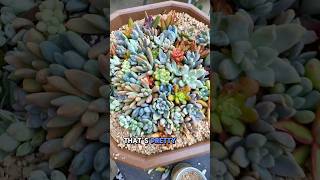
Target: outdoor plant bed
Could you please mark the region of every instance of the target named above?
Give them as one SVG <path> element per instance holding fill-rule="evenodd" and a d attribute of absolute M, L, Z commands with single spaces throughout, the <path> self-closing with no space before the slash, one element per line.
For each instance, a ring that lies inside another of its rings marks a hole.
<path fill-rule="evenodd" d="M 111 116 L 110 131 L 115 147 L 111 147 L 111 151 L 122 148 L 137 154 L 136 156 L 160 154 L 165 151 L 172 151 L 195 144 L 206 141 L 206 146 L 209 147 L 210 123 L 208 114 L 210 105 L 209 98 L 210 93 L 209 74 L 209 27 L 208 29 L 209 19 L 193 6 L 176 2 L 164 2 L 120 11 L 111 15 L 111 30 L 110 71 L 112 90 L 110 104 Z M 123 137 L 177 137 L 176 143 L 163 145 L 124 144 Z M 128 24 L 121 27 L 119 21 Z M 135 19 L 131 18 L 131 14 L 135 14 Z M 190 15 L 183 12 L 191 12 Z M 185 158 L 189 155 L 186 152 Z"/>

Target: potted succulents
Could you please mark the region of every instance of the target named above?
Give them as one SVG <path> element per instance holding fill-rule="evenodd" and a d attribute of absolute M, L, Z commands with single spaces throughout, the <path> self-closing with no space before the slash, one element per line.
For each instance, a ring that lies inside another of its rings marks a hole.
<path fill-rule="evenodd" d="M 110 54 L 110 70 L 111 84 L 110 115 L 111 155 L 118 160 L 137 167 L 145 169 L 168 164 L 202 154 L 209 153 L 210 123 L 209 109 L 210 105 L 209 97 L 210 93 L 209 68 L 209 18 L 196 8 L 188 4 L 171 1 L 117 11 L 111 15 Z M 164 144 L 160 145 L 143 143 L 139 144 L 126 144 L 124 140 L 127 137 L 139 137 L 143 138 L 160 137 L 172 137 L 177 139 L 175 144 Z"/>

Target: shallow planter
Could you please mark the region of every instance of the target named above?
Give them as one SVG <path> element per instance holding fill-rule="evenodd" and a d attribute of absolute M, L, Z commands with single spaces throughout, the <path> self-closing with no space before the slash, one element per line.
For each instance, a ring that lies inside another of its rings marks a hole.
<path fill-rule="evenodd" d="M 152 155 L 145 155 L 134 152 L 118 147 L 114 139 L 111 136 L 110 143 L 110 154 L 113 159 L 120 162 L 139 168 L 144 169 L 148 169 L 156 167 L 170 164 L 203 155 L 210 153 L 210 141 L 208 140 L 201 142 L 195 144 L 187 147 L 181 148 Z M 172 1 L 168 1 L 160 3 L 152 4 L 143 6 L 120 10 L 117 11 L 111 14 L 110 19 L 110 25 L 111 31 L 118 29 L 127 23 L 130 16 L 134 21 L 142 19 L 145 17 L 145 11 L 149 15 L 155 15 L 165 12 L 163 11 L 169 12 L 170 10 L 174 10 L 178 12 L 184 12 L 188 14 L 199 21 L 209 25 L 210 21 L 209 17 L 201 11 L 192 5 L 184 3 Z"/>

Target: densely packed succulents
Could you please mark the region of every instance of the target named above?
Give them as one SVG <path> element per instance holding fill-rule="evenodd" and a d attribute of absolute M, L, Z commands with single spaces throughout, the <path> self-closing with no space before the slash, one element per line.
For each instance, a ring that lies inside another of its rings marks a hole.
<path fill-rule="evenodd" d="M 110 55 L 110 72 L 107 71 L 107 47 L 108 25 L 107 21 L 108 9 L 106 1 L 102 0 L 0 0 L 0 67 L 0 172 L 0 178 L 59 180 L 68 179 L 107 179 L 109 134 L 104 130 L 107 126 L 106 105 L 109 94 L 108 77 L 110 73 L 113 86 L 110 102 L 112 113 L 123 113 L 116 118 L 119 128 L 127 129 L 133 136 L 147 135 L 158 136 L 167 136 L 187 132 L 197 135 L 194 124 L 206 122 L 208 115 L 210 85 L 208 75 L 210 63 L 215 71 L 213 89 L 214 107 L 211 108 L 211 126 L 213 130 L 212 145 L 213 166 L 210 168 L 212 177 L 218 179 L 267 179 L 310 179 L 317 180 L 320 176 L 320 138 L 320 76 L 319 37 L 320 33 L 319 0 L 270 0 L 252 1 L 232 0 L 227 3 L 223 0 L 215 0 L 217 7 L 212 8 L 220 12 L 213 14 L 211 46 L 214 50 L 208 60 L 209 40 L 208 29 L 198 32 L 198 28 L 184 29 L 179 24 L 187 14 L 170 12 L 156 16 L 148 16 L 143 20 L 134 22 L 130 19 L 128 25 L 113 33 Z M 187 18 L 190 24 L 192 18 Z"/>
<path fill-rule="evenodd" d="M 122 127 L 130 132 L 129 136 L 152 136 L 156 134 L 161 134 L 166 137 L 177 136 L 182 132 L 189 131 L 197 131 L 196 124 L 202 121 L 208 121 L 209 91 L 210 91 L 209 74 L 209 67 L 205 65 L 204 61 L 209 59 L 209 28 L 201 22 L 195 20 L 187 14 L 170 11 L 170 12 L 153 16 L 146 14 L 145 19 L 136 21 L 129 19 L 128 24 L 119 29 L 111 33 L 111 57 L 110 62 L 111 70 L 110 74 L 112 87 L 110 107 L 112 119 L 116 119 L 120 125 Z M 208 123 L 205 128 L 209 129 Z M 188 25 L 186 19 L 190 21 Z"/>
<path fill-rule="evenodd" d="M 219 12 L 214 13 L 213 42 L 214 50 L 211 55 L 211 63 L 216 74 L 215 79 L 215 104 L 211 121 L 214 132 L 214 142 L 212 146 L 214 162 L 212 177 L 226 179 L 319 179 L 320 175 L 319 145 L 319 119 L 320 95 L 319 86 L 320 68 L 318 35 L 319 31 L 319 23 L 315 14 L 319 15 L 319 6 L 314 6 L 303 1 L 267 1 L 239 1 L 235 0 L 231 2 L 219 1 Z M 305 15 L 300 18 L 297 14 L 301 12 Z M 319 4 L 319 1 L 307 1 L 312 2 Z"/>
<path fill-rule="evenodd" d="M 1 61 L 1 80 L 0 89 L 1 99 L 0 106 L 7 110 L 0 110 L 0 138 L 1 144 L 0 148 L 2 173 L 0 179 L 6 178 L 13 179 L 49 179 L 53 180 L 74 179 L 109 179 L 107 171 L 108 161 L 107 147 L 109 142 L 109 136 L 105 130 L 107 126 L 106 109 L 108 90 L 106 71 L 107 67 L 107 40 L 108 28 L 107 20 L 108 2 L 101 0 L 67 0 L 63 1 L 55 0 L 34 1 L 30 0 L 1 0 L 1 35 L 0 42 L 3 51 L 1 57 L 7 64 Z M 33 157 L 42 155 L 41 162 L 27 166 L 24 162 L 13 165 L 7 162 L 11 162 L 17 157 Z M 11 172 L 15 170 L 18 172 L 13 176 Z"/>

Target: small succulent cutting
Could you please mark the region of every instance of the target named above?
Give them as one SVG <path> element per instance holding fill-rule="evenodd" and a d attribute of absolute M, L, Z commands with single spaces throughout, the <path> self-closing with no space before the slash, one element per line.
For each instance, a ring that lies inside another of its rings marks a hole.
<path fill-rule="evenodd" d="M 110 62 L 112 69 L 111 77 L 112 91 L 110 106 L 112 119 L 116 121 L 115 127 L 119 123 L 120 127 L 128 130 L 129 136 L 157 136 L 159 135 L 168 137 L 181 135 L 188 131 L 194 132 L 199 131 L 196 126 L 201 122 L 199 125 L 208 130 L 208 111 L 210 90 L 209 75 L 208 67 L 203 62 L 208 57 L 209 51 L 209 31 L 208 27 L 194 19 L 187 14 L 170 11 L 169 13 L 152 16 L 146 14 L 145 19 L 138 21 L 134 21 L 130 18 L 127 25 L 111 33 L 111 57 Z M 193 24 L 200 24 L 197 31 Z M 187 21 L 187 19 L 191 19 L 192 23 Z"/>

